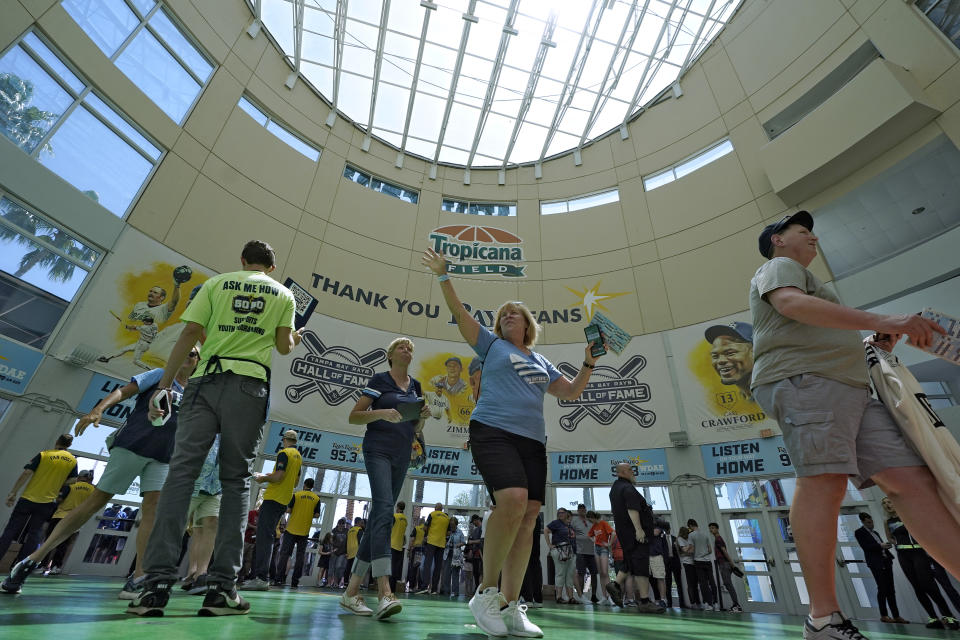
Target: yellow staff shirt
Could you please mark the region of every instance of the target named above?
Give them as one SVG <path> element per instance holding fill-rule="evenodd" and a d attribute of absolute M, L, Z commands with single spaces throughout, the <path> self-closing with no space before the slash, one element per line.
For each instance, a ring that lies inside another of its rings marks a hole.
<path fill-rule="evenodd" d="M 304 490 L 296 492 L 288 505 L 291 511 L 285 530 L 293 535 L 304 536 L 308 535 L 310 530 L 311 524 L 315 516 L 320 514 L 320 499 L 318 495 L 311 490 Z"/>
<path fill-rule="evenodd" d="M 287 505 L 293 497 L 294 489 L 298 483 L 302 460 L 301 453 L 294 447 L 287 447 L 278 452 L 275 470 L 285 469 L 286 473 L 284 478 L 281 482 L 268 484 L 263 496 L 263 500 L 270 500 Z"/>
<path fill-rule="evenodd" d="M 408 522 L 407 517 L 402 513 L 394 513 L 394 522 L 391 533 L 391 547 L 393 550 L 402 551 L 404 548 L 404 540 Z"/>
<path fill-rule="evenodd" d="M 446 547 L 446 536 L 449 524 L 450 516 L 441 511 L 434 510 L 429 516 L 427 522 L 428 526 L 428 530 L 426 535 L 428 544 L 438 547 Z"/>
<path fill-rule="evenodd" d="M 93 485 L 84 481 L 77 481 L 69 486 L 69 492 L 65 499 L 61 502 L 57 510 L 52 517 L 55 519 L 61 519 L 70 511 L 83 502 L 91 495 L 94 489 Z"/>
<path fill-rule="evenodd" d="M 355 557 L 358 551 L 362 527 L 358 526 L 353 526 L 348 530 L 347 537 L 347 553 L 346 555 L 347 559 L 351 559 Z"/>
<path fill-rule="evenodd" d="M 67 480 L 78 475 L 76 458 L 66 450 L 54 449 L 40 452 L 23 468 L 32 470 L 33 474 L 22 494 L 22 498 L 34 503 L 43 504 L 52 502 L 56 500 L 61 488 Z"/>

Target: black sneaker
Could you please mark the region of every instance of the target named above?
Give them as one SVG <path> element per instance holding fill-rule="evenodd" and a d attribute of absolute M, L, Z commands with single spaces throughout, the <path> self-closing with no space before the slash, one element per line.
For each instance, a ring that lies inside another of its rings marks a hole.
<path fill-rule="evenodd" d="M 834 612 L 831 616 L 830 622 L 818 629 L 813 626 L 808 615 L 804 623 L 803 636 L 804 640 L 867 640 L 867 638 L 859 632 L 858 628 L 848 619 L 844 618 L 840 612 Z"/>
<path fill-rule="evenodd" d="M 606 586 L 606 590 L 616 606 L 622 608 L 623 606 L 623 594 L 621 586 L 616 581 L 610 581 Z"/>
<path fill-rule="evenodd" d="M 928 622 L 925 625 L 926 628 L 931 629 L 944 629 L 945 627 L 943 623 L 940 619 L 934 618 L 930 618 Z"/>
<path fill-rule="evenodd" d="M 217 585 L 211 585 L 206 594 L 202 606 L 198 611 L 199 616 L 208 617 L 230 615 L 243 615 L 249 613 L 250 604 L 239 595 L 235 588 L 225 590 Z"/>
<path fill-rule="evenodd" d="M 164 613 L 164 608 L 168 603 L 170 595 L 170 590 L 173 585 L 169 582 L 160 582 L 149 586 L 145 586 L 144 590 L 131 601 L 126 610 L 127 613 L 144 617 L 162 617 Z"/>
<path fill-rule="evenodd" d="M 187 591 L 188 595 L 204 595 L 207 593 L 209 586 L 207 580 L 207 575 L 203 574 L 193 581 Z"/>
<path fill-rule="evenodd" d="M 40 566 L 40 562 L 32 561 L 28 557 L 15 564 L 12 568 L 9 576 L 0 584 L 0 588 L 4 592 L 12 594 L 20 593 L 22 585 L 33 570 Z"/>

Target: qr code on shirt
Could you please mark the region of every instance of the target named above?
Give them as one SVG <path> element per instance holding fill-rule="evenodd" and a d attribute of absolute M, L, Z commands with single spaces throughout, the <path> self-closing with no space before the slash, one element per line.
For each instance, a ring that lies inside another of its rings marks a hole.
<path fill-rule="evenodd" d="M 316 299 L 306 290 L 296 283 L 292 282 L 288 287 L 293 294 L 295 299 L 295 306 L 296 314 L 301 316 L 308 312 L 310 306 Z"/>

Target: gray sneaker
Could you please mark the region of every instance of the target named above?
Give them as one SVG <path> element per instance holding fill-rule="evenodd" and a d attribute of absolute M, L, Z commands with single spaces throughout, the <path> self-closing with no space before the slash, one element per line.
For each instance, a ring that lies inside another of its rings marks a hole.
<path fill-rule="evenodd" d="M 270 590 L 270 585 L 268 581 L 261 578 L 255 578 L 245 582 L 240 588 L 241 590 L 250 591 L 266 591 Z"/>
<path fill-rule="evenodd" d="M 804 640 L 868 640 L 852 623 L 849 619 L 844 618 L 839 612 L 834 612 L 829 623 L 819 629 L 815 628 L 807 616 L 804 624 L 803 635 Z"/>
<path fill-rule="evenodd" d="M 139 578 L 135 578 L 131 575 L 125 583 L 117 597 L 122 600 L 134 600 L 144 590 L 145 576 L 140 576 Z"/>

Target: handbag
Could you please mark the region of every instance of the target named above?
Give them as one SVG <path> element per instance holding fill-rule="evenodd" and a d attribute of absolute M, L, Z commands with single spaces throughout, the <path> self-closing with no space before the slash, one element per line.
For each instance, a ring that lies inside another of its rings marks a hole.
<path fill-rule="evenodd" d="M 568 543 L 564 543 L 555 546 L 558 553 L 557 558 L 558 561 L 563 562 L 570 560 L 572 556 L 572 546 Z"/>

